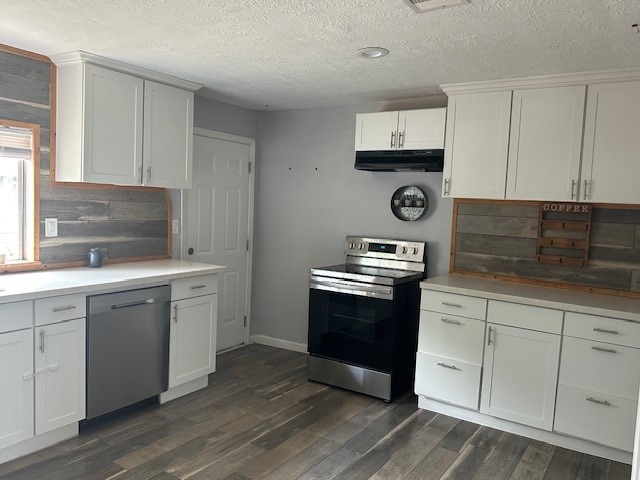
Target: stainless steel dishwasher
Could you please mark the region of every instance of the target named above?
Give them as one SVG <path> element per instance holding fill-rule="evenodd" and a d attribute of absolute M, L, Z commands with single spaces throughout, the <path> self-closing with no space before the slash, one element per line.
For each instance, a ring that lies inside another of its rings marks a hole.
<path fill-rule="evenodd" d="M 89 296 L 87 300 L 87 419 L 91 419 L 157 395 L 166 390 L 168 385 L 168 368 L 171 288 L 167 286 L 156 287 Z"/>

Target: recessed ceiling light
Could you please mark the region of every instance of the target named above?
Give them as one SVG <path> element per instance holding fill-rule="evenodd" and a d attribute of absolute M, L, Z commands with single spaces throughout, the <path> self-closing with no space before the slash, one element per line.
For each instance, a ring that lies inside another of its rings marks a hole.
<path fill-rule="evenodd" d="M 356 51 L 355 55 L 360 58 L 369 59 L 381 58 L 389 54 L 389 50 L 381 47 L 365 47 L 367 48 L 362 48 Z"/>

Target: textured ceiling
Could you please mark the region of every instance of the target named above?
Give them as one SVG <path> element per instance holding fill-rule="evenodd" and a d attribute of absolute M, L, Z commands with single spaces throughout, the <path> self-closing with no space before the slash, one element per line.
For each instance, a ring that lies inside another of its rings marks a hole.
<path fill-rule="evenodd" d="M 99 0 L 0 0 L 0 43 L 48 55 L 78 49 L 185 78 L 206 85 L 205 96 L 257 109 L 301 108 L 419 97 L 439 92 L 439 84 L 546 74 L 635 67 L 640 67 L 640 35 L 630 25 L 640 21 L 639 0 L 471 0 L 470 4 L 418 15 L 401 0 Z M 367 46 L 384 46 L 392 53 L 380 60 L 355 59 L 354 50 Z"/>

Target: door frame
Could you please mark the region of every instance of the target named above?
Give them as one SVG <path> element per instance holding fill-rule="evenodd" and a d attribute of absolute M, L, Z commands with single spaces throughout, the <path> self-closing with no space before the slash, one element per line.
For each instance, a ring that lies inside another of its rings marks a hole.
<path fill-rule="evenodd" d="M 247 319 L 243 334 L 243 344 L 250 344 L 251 306 L 251 297 L 253 246 L 253 237 L 254 231 L 253 227 L 255 188 L 255 173 L 256 169 L 255 152 L 255 139 L 248 137 L 240 136 L 198 127 L 193 127 L 193 136 L 198 135 L 216 139 L 230 141 L 250 146 L 249 161 L 251 165 L 249 173 L 248 203 L 247 234 L 249 244 L 249 248 L 246 252 L 247 258 L 247 265 L 245 307 L 245 311 Z M 186 194 L 185 190 L 180 190 L 180 216 L 182 221 L 180 237 L 180 260 L 186 260 L 186 254 L 184 247 L 186 244 L 186 231 L 187 227 L 186 208 Z M 222 307 L 222 302 L 218 302 L 218 317 L 219 319 Z"/>

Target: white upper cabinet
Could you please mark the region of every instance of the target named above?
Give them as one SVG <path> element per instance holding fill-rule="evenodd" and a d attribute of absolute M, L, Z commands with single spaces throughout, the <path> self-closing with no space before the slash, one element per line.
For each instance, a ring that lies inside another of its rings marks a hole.
<path fill-rule="evenodd" d="M 444 143 L 446 108 L 436 108 L 432 109 L 426 109 L 356 114 L 356 130 L 355 151 L 392 150 L 443 149 Z"/>
<path fill-rule="evenodd" d="M 144 140 L 143 163 L 145 167 L 145 177 L 143 181 L 145 185 L 172 188 L 190 188 L 192 181 L 193 121 L 193 105 L 194 97 L 193 93 L 174 87 L 146 80 L 144 94 Z"/>
<path fill-rule="evenodd" d="M 123 185 L 139 185 L 170 188 L 191 188 L 193 112 L 194 90 L 200 86 L 193 83 L 84 53 L 84 51 L 52 56 L 53 61 L 58 65 L 57 96 L 56 180 L 63 182 L 84 182 Z"/>
<path fill-rule="evenodd" d="M 511 101 L 511 91 L 474 94 L 453 95 L 449 97 L 443 179 L 443 196 L 494 199 L 503 199 L 505 195 L 505 186 Z"/>
<path fill-rule="evenodd" d="M 518 90 L 513 91 L 506 199 L 536 200 L 576 201 L 578 190 L 585 96 L 586 86 Z"/>
<path fill-rule="evenodd" d="M 82 161 L 81 168 L 86 182 L 136 185 L 140 182 L 140 169 L 142 165 L 142 129 L 144 80 L 135 77 L 86 63 L 84 75 L 84 127 L 82 132 L 83 150 L 80 154 Z M 64 169 L 70 162 L 65 162 L 65 150 L 57 152 L 62 159 L 57 169 L 62 179 L 72 173 Z M 76 92 L 61 92 L 61 104 L 71 94 L 77 98 Z M 78 98 L 71 100 L 77 102 Z"/>
<path fill-rule="evenodd" d="M 630 203 L 640 204 L 640 189 L 637 182 L 640 177 L 640 81 L 633 82 L 601 84 L 589 86 L 586 114 L 583 152 L 581 193 L 580 200 L 591 202 Z"/>
<path fill-rule="evenodd" d="M 572 201 L 640 204 L 640 192 L 635 181 L 640 175 L 640 164 L 637 160 L 640 143 L 640 69 L 537 77 L 442 86 L 449 98 L 443 181 L 443 196 L 475 198 L 551 201 Z"/>

